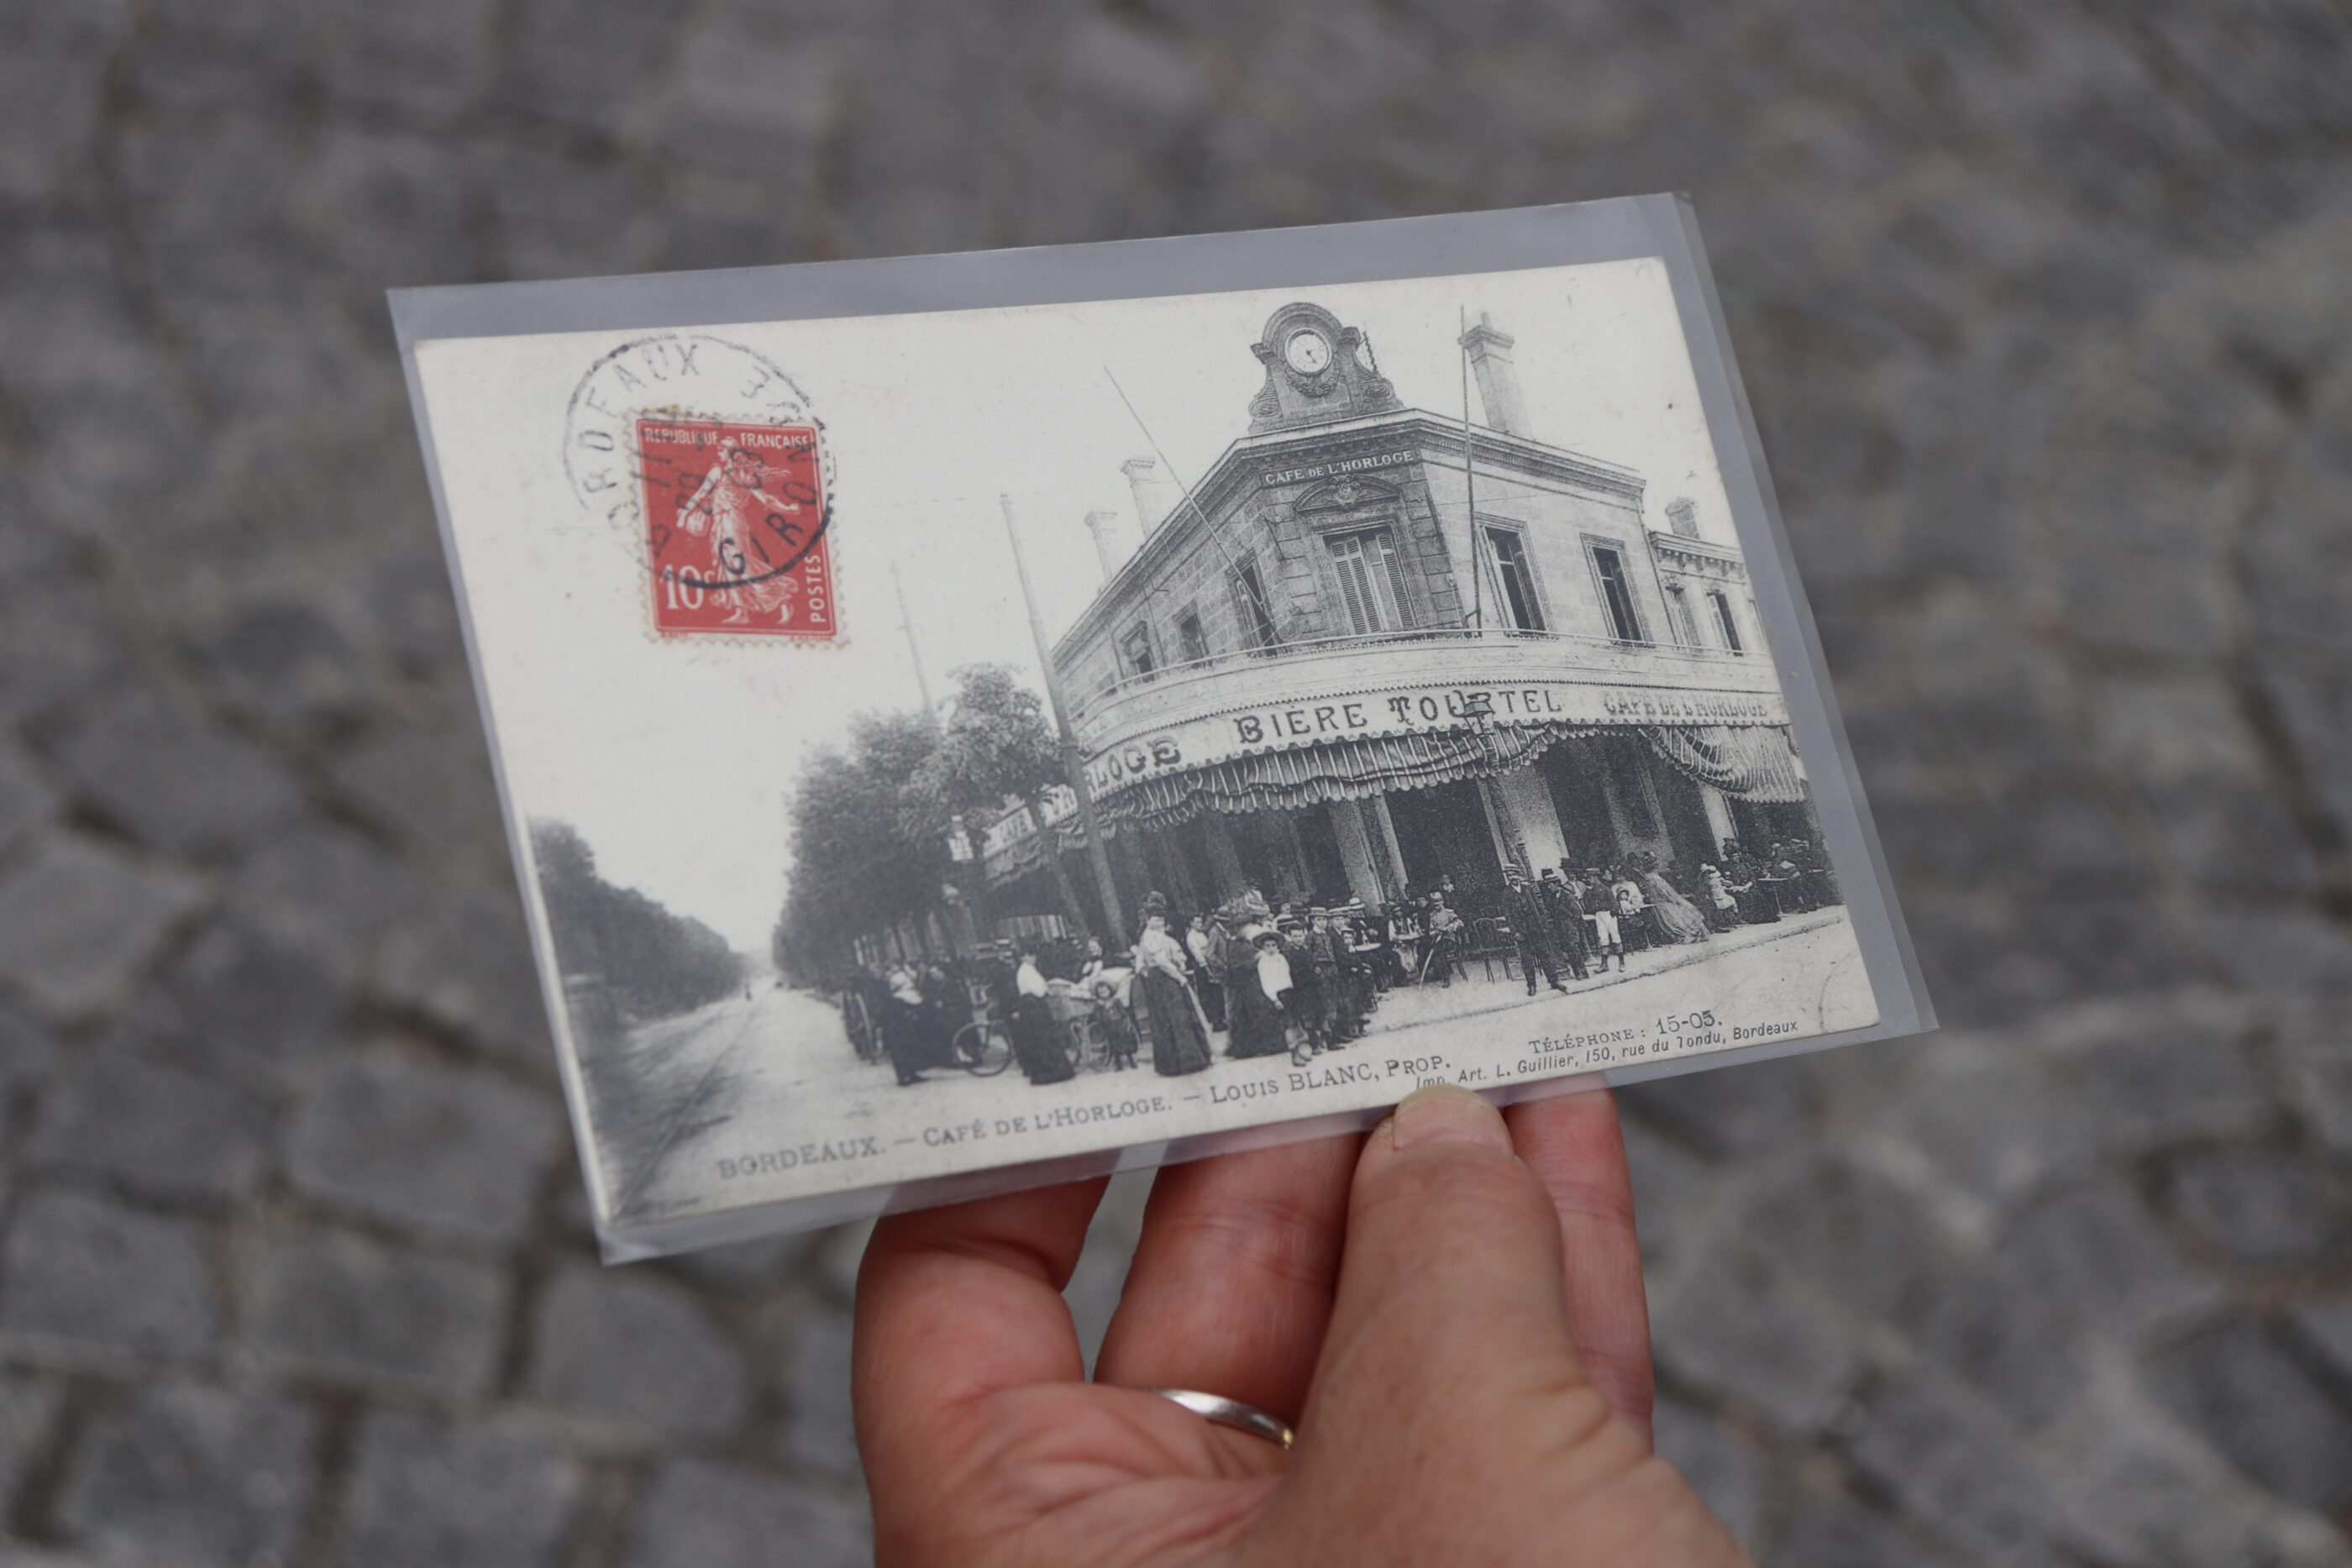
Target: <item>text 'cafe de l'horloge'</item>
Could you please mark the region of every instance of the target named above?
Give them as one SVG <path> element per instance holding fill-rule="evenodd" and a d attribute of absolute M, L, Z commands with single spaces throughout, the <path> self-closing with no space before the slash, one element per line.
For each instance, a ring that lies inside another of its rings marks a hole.
<path fill-rule="evenodd" d="M 1632 470 L 1536 438 L 1516 381 L 1511 339 L 1483 319 L 1462 336 L 1486 417 L 1483 426 L 1402 405 L 1359 329 L 1303 301 L 1277 309 L 1252 350 L 1266 368 L 1248 429 L 1187 494 L 1143 457 L 1125 464 L 1142 525 L 1139 542 L 1116 512 L 1089 515 L 1105 584 L 1053 651 L 1108 847 L 1122 883 L 1164 889 L 1182 907 L 1199 911 L 1251 887 L 1273 900 L 1383 906 L 1444 885 L 1472 907 L 1499 896 L 1505 866 L 1619 866 L 1648 858 L 1686 877 L 1734 840 L 1757 846 L 1819 832 L 1730 522 L 1676 497 L 1646 526 L 1643 480 Z M 983 835 L 993 904 L 1001 913 L 1059 908 L 1045 857 L 1084 844 L 1066 790 L 1039 824 L 1011 813 Z"/>

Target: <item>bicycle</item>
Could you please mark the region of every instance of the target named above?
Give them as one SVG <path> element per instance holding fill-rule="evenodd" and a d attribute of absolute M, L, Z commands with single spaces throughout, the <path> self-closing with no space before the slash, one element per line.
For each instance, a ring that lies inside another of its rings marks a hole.
<path fill-rule="evenodd" d="M 1003 1071 L 1013 1061 L 1013 1047 L 1006 1028 L 992 1017 L 976 1019 L 959 1030 L 951 1039 L 950 1065 L 976 1077 L 991 1077 Z"/>

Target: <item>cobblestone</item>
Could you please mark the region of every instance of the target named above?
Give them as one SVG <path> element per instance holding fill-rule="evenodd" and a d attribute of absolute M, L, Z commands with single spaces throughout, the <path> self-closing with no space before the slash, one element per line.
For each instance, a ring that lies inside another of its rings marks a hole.
<path fill-rule="evenodd" d="M 584 1266 L 562 1272 L 546 1286 L 534 1315 L 534 1354 L 525 1380 L 530 1397 L 591 1416 L 629 1424 L 679 1437 L 709 1438 L 725 1435 L 740 1425 L 749 1404 L 750 1382 L 747 1360 L 690 1294 L 667 1281 L 643 1273 L 611 1273 Z"/>
<path fill-rule="evenodd" d="M 2352 1497 L 2352 1409 L 2322 1387 L 2270 1330 L 2248 1318 L 2232 1318 L 2172 1349 L 2158 1362 L 2157 1393 L 2182 1419 L 2204 1434 L 2229 1460 L 2253 1479 L 2294 1502 L 2327 1515 L 2337 1513 Z"/>
<path fill-rule="evenodd" d="M 0 1330 L 105 1352 L 173 1358 L 207 1349 L 217 1331 L 218 1316 L 205 1231 L 191 1222 L 139 1212 L 89 1193 L 52 1189 L 29 1195 L 18 1202 L 0 1260 Z"/>
<path fill-rule="evenodd" d="M 786 1454 L 794 1463 L 823 1474 L 846 1479 L 858 1479 L 862 1470 L 852 1422 L 851 1324 L 847 1315 L 827 1312 L 813 1315 L 798 1325 L 792 1341 L 787 1384 L 793 1396 L 786 1437 Z M 1109 1251 L 1110 1257 L 1123 1260 L 1122 1253 Z"/>
<path fill-rule="evenodd" d="M 625 1568 L 764 1568 L 773 1561 L 777 1542 L 793 1542 L 795 1568 L 861 1568 L 870 1561 L 869 1530 L 856 1511 L 835 1499 L 791 1482 L 696 1460 L 683 1460 L 665 1469 L 646 1500 L 635 1541 L 624 1561 Z"/>
<path fill-rule="evenodd" d="M 1859 1347 L 1777 1264 L 1750 1244 L 1717 1233 L 1709 1240 L 1695 1265 L 1652 1300 L 1652 1314 L 1658 1357 L 1674 1375 L 1715 1396 L 1727 1396 L 1765 1414 L 1791 1433 L 1817 1432 L 1860 1368 Z"/>
<path fill-rule="evenodd" d="M 1972 1403 L 1961 1391 L 1927 1377 L 1910 1375 L 1891 1380 L 1864 1401 L 1859 1428 L 1849 1441 L 1855 1466 L 1925 1521 L 1968 1550 L 2010 1562 L 2046 1552 L 2053 1562 L 2070 1530 L 2032 1460 L 2018 1450 L 2013 1430 Z"/>
<path fill-rule="evenodd" d="M 37 1166 L 94 1176 L 110 1176 L 169 1197 L 181 1196 L 228 1199 L 247 1190 L 261 1171 L 268 1109 L 252 1095 L 115 1047 L 94 1055 L 58 1090 L 29 1146 L 28 1155 Z"/>
<path fill-rule="evenodd" d="M 2236 1264 L 2254 1268 L 2315 1266 L 2339 1256 L 2347 1224 L 2352 1222 L 2352 1194 L 2339 1174 L 2313 1160 L 2281 1152 L 2267 1150 L 2202 1154 L 2186 1159 L 2172 1174 L 2174 1202 L 2184 1219 L 2207 1245 Z"/>
<path fill-rule="evenodd" d="M 0 1099 L 9 1090 L 38 1081 L 46 1074 L 58 1053 L 57 1042 L 46 1028 L 24 1013 L 0 1002 Z"/>
<path fill-rule="evenodd" d="M 68 1018 L 85 1017 L 114 998 L 176 923 L 193 910 L 200 899 L 196 883 L 184 873 L 148 865 L 95 840 L 60 835 L 45 840 L 0 883 L 0 982 L 11 983 L 51 1014 Z"/>
<path fill-rule="evenodd" d="M 372 1215 L 463 1241 L 496 1243 L 516 1239 L 529 1220 L 538 1182 L 560 1135 L 560 1112 L 548 1099 L 485 1072 L 435 1066 L 389 1046 L 344 1059 L 331 1069 L 294 1125 L 288 1149 L 288 1171 L 295 1183 L 315 1196 Z"/>
<path fill-rule="evenodd" d="M 583 1486 L 576 1468 L 516 1439 L 488 1432 L 438 1428 L 411 1418 L 385 1416 L 372 1418 L 359 1438 L 347 1534 L 336 1562 L 343 1568 L 403 1568 L 429 1563 L 439 1568 L 531 1568 L 554 1563 Z"/>
<path fill-rule="evenodd" d="M 1700 1411 L 1670 1398 L 1659 1400 L 1654 1411 L 1654 1437 L 1657 1452 L 1680 1471 L 1732 1533 L 1753 1551 L 1759 1538 L 1767 1482 L 1759 1458 L 1747 1442 Z"/>
<path fill-rule="evenodd" d="M 247 1400 L 196 1385 L 141 1389 L 122 1410 L 97 1424 L 61 1509 L 68 1524 L 105 1551 L 169 1562 L 244 1563 L 284 1561 L 295 1542 L 312 1485 L 312 1452 L 320 1425 L 310 1411 L 284 1400 Z"/>
<path fill-rule="evenodd" d="M 33 1466 L 43 1457 L 63 1403 L 63 1385 L 56 1378 L 30 1372 L 0 1371 L 0 1499 L 15 1499 Z"/>
<path fill-rule="evenodd" d="M 546 277 L 1293 224 L 1674 188 L 1693 192 L 1852 735 L 1947 1033 L 1923 1043 L 1650 1084 L 1624 1096 L 1664 1378 L 1661 1437 L 1774 1565 L 2018 1563 L 2351 1565 L 2352 1348 L 2340 1162 L 2352 1152 L 2352 26 L 2325 0 L 2244 8 L 1789 5 L 1747 18 L 1547 1 L 1502 6 L 1300 0 L 1278 9 L 1024 0 L 55 0 L 0 9 L 0 1562 L 84 1568 L 121 1561 L 623 1564 L 863 1562 L 840 1355 L 864 1228 L 605 1279 L 545 1113 L 551 1064 L 446 577 L 378 289 L 390 281 Z M 1134 1226 L 1113 1206 L 1070 1294 L 1089 1336 L 1109 1314 Z M 302 1523 L 203 1479 L 251 1461 Z"/>
<path fill-rule="evenodd" d="M 496 1369 L 509 1288 L 499 1274 L 474 1264 L 382 1244 L 347 1231 L 314 1228 L 274 1238 L 261 1261 L 251 1348 L 264 1363 L 285 1372 L 334 1382 L 459 1397 L 485 1391 Z"/>
<path fill-rule="evenodd" d="M 184 853 L 227 848 L 253 838 L 292 813 L 299 800 L 296 784 L 264 752 L 207 725 L 186 706 L 151 690 L 134 689 L 119 694 L 80 715 L 57 747 L 58 760 L 92 804 L 128 831 L 167 852 Z"/>
<path fill-rule="evenodd" d="M 306 953 L 225 919 L 206 925 L 132 1010 L 136 1025 L 172 1050 L 176 1060 L 222 1077 L 263 1084 L 276 1082 L 289 1065 L 329 1048 L 349 998 L 322 964 Z"/>
<path fill-rule="evenodd" d="M 59 800 L 26 755 L 16 747 L 0 745 L 0 852 L 4 852 L 56 820 Z"/>

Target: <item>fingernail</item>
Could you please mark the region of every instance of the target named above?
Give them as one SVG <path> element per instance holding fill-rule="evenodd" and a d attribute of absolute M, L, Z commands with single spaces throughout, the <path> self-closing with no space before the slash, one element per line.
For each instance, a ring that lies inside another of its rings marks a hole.
<path fill-rule="evenodd" d="M 1419 1088 L 1398 1105 L 1391 1122 L 1391 1141 L 1398 1150 L 1450 1143 L 1471 1144 L 1507 1153 L 1511 1150 L 1510 1135 L 1499 1113 L 1486 1100 L 1468 1091 L 1447 1084 Z"/>

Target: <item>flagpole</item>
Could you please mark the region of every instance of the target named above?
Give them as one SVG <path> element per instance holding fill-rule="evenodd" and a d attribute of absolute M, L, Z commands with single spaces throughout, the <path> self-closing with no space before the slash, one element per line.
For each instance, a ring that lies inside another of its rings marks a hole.
<path fill-rule="evenodd" d="M 939 715 L 917 641 L 913 620 L 909 612 L 899 563 L 893 558 L 890 567 L 904 633 L 925 714 L 936 724 Z"/>
<path fill-rule="evenodd" d="M 1084 752 L 1067 716 L 1066 705 L 1034 591 L 1009 495 L 1000 493 L 1000 505 L 1024 600 L 1033 637 L 1060 740 L 1066 774 L 1087 841 L 1087 852 L 1115 942 L 1128 940 L 1128 926 L 1084 767 Z M 1047 824 L 1040 822 L 1040 831 L 1047 831 Z"/>
<path fill-rule="evenodd" d="M 1470 363 L 1466 346 L 1457 340 L 1460 361 L 1463 415 L 1464 465 L 1468 554 L 1468 568 L 1473 578 L 1473 601 L 1472 629 L 1483 635 L 1483 573 L 1479 558 L 1475 508 L 1470 404 Z M 1466 307 L 1459 307 L 1462 339 L 1467 337 Z"/>

